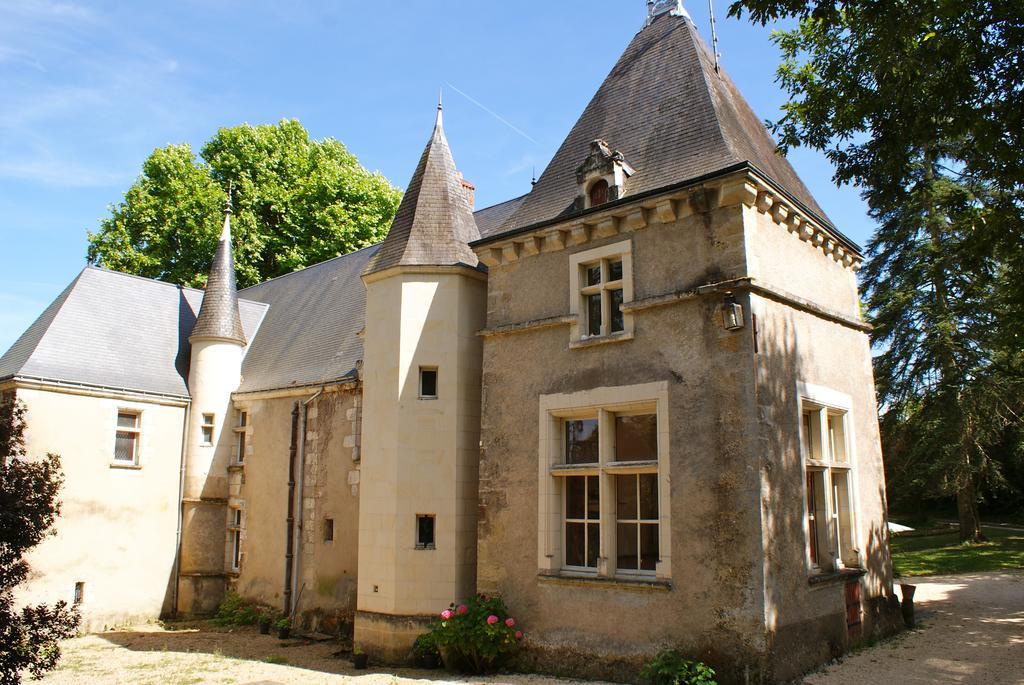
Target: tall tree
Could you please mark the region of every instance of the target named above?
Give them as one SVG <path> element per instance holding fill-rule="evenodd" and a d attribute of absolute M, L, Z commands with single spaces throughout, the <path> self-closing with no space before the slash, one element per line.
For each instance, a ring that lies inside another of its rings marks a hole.
<path fill-rule="evenodd" d="M 59 456 L 51 454 L 39 461 L 27 461 L 24 446 L 25 406 L 11 398 L 0 401 L 0 683 L 15 685 L 21 682 L 21 675 L 26 669 L 36 678 L 55 667 L 60 657 L 59 640 L 74 636 L 79 622 L 78 612 L 62 601 L 51 607 L 45 605 L 25 606 L 18 610 L 14 606 L 13 589 L 27 578 L 28 566 L 23 555 L 51 533 L 53 524 L 60 511 L 58 493 L 63 482 Z"/>
<path fill-rule="evenodd" d="M 233 241 L 238 283 L 245 287 L 366 246 L 384 239 L 402 194 L 380 174 L 367 172 L 341 143 L 334 139 L 312 140 L 297 120 L 282 120 L 278 125 L 222 127 L 203 147 L 198 160 L 189 145 L 173 145 L 155 150 L 143 164 L 142 174 L 89 238 L 88 259 L 93 263 L 116 270 L 192 286 L 203 286 L 220 232 L 220 217 L 229 181 L 234 187 Z"/>
<path fill-rule="evenodd" d="M 783 150 L 800 144 L 824 151 L 835 167 L 835 182 L 859 184 L 880 229 L 869 243 L 864 279 L 878 357 L 876 371 L 887 448 L 897 444 L 919 478 L 956 495 L 963 539 L 981 538 L 977 503 L 983 486 L 999 477 L 992 450 L 1020 418 L 1019 357 L 1010 347 L 1024 321 L 1024 110 L 1019 104 L 1024 82 L 1024 12 L 1019 4 L 976 0 L 817 0 L 736 0 L 729 9 L 734 17 L 747 12 L 755 23 L 796 18 L 797 27 L 772 34 L 784 56 L 777 75 L 790 98 L 774 128 Z"/>

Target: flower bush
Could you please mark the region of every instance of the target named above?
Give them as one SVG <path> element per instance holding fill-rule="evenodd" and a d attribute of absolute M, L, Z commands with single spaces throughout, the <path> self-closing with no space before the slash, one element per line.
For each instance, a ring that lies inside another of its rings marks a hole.
<path fill-rule="evenodd" d="M 477 674 L 493 671 L 518 649 L 524 637 L 523 631 L 515 629 L 516 621 L 509 614 L 508 610 L 501 598 L 478 595 L 465 604 L 454 604 L 440 613 L 438 621 L 433 625 L 429 634 L 438 648 L 446 667 L 453 670 Z"/>
<path fill-rule="evenodd" d="M 665 649 L 660 652 L 647 664 L 643 668 L 640 675 L 644 682 L 650 685 L 717 685 L 716 674 L 712 668 L 702 662 L 689 659 L 676 650 Z"/>

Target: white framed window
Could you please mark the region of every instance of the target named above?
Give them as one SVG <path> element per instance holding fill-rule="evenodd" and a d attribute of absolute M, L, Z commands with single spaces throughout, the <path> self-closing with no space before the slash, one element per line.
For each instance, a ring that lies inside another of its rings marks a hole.
<path fill-rule="evenodd" d="M 234 428 L 235 440 L 235 463 L 240 464 L 244 463 L 246 447 L 246 429 L 248 425 L 248 412 L 239 410 L 237 414 L 236 424 Z"/>
<path fill-rule="evenodd" d="M 120 409 L 117 414 L 113 463 L 120 465 L 138 465 L 141 435 L 141 412 L 134 410 Z"/>
<path fill-rule="evenodd" d="M 419 399 L 437 399 L 438 395 L 438 371 L 437 367 L 429 367 L 421 366 L 419 369 Z"/>
<path fill-rule="evenodd" d="M 804 498 L 807 562 L 812 572 L 834 572 L 843 568 L 861 566 L 860 551 L 856 533 L 856 514 L 850 422 L 850 402 L 848 397 L 825 389 L 801 384 L 799 433 L 804 475 Z"/>
<path fill-rule="evenodd" d="M 229 523 L 228 527 L 230 543 L 230 563 L 232 572 L 240 569 L 242 537 L 242 510 L 239 508 L 231 508 L 229 511 Z"/>
<path fill-rule="evenodd" d="M 201 444 L 204 446 L 210 446 L 214 444 L 215 430 L 215 415 L 211 413 L 202 413 L 201 434 Z"/>
<path fill-rule="evenodd" d="M 570 312 L 575 318 L 572 328 L 572 340 L 577 343 L 597 339 L 617 340 L 631 337 L 633 333 L 632 315 L 623 311 L 622 305 L 633 300 L 633 276 L 631 250 L 631 242 L 627 240 L 574 254 L 570 258 Z"/>
<path fill-rule="evenodd" d="M 609 387 L 562 395 L 541 396 L 540 420 L 541 438 L 538 563 L 541 573 L 641 579 L 666 579 L 670 577 L 669 457 L 667 403 L 667 382 L 631 386 Z"/>

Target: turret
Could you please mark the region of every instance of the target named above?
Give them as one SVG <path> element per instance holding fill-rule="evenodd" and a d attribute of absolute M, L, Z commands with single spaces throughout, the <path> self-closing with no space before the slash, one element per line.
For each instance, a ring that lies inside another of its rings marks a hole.
<path fill-rule="evenodd" d="M 476 521 L 482 352 L 478 333 L 485 321 L 486 277 L 468 243 L 480 237 L 471 209 L 470 187 L 457 172 L 446 140 L 440 104 L 434 129 L 406 191 L 388 235 L 362 275 L 367 289 L 363 376 L 364 381 L 357 609 L 354 641 L 377 660 L 396 662 L 406 658 L 413 642 L 439 610 L 451 602 L 470 598 L 476 589 Z"/>
<path fill-rule="evenodd" d="M 222 599 L 226 585 L 225 551 L 228 487 L 227 468 L 232 438 L 231 430 L 225 430 L 231 410 L 231 396 L 240 383 L 241 367 L 246 341 L 240 317 L 231 242 L 231 201 L 230 192 L 224 211 L 223 227 L 211 267 L 201 307 L 190 337 L 191 361 L 188 381 L 191 403 L 188 421 L 182 511 L 182 532 L 179 568 L 178 611 L 186 615 L 211 613 Z"/>

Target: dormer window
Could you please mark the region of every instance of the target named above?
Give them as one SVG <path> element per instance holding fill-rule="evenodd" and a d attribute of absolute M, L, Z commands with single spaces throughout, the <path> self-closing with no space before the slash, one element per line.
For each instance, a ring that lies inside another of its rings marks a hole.
<path fill-rule="evenodd" d="M 578 189 L 576 204 L 576 210 L 581 211 L 602 205 L 620 198 L 626 194 L 626 181 L 635 171 L 626 161 L 624 155 L 618 151 L 613 151 L 604 140 L 594 140 L 590 146 L 590 153 L 576 170 Z"/>

